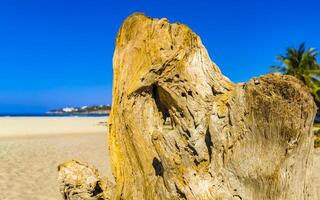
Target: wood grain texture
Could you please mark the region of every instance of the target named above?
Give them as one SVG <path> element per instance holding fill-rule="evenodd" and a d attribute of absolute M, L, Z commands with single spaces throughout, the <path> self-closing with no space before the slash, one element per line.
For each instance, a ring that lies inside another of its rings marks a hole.
<path fill-rule="evenodd" d="M 113 60 L 114 73 L 113 88 L 113 101 L 110 122 L 109 144 L 112 167 L 116 182 L 115 188 L 112 192 L 112 199 L 180 199 L 196 200 L 209 199 L 259 199 L 263 200 L 282 199 L 316 199 L 311 177 L 313 145 L 312 126 L 316 111 L 316 107 L 311 96 L 305 87 L 295 78 L 278 74 L 266 75 L 253 79 L 246 83 L 235 84 L 223 75 L 216 64 L 210 58 L 199 37 L 186 26 L 178 23 L 170 24 L 167 19 L 153 19 L 137 13 L 127 18 L 118 32 Z"/>

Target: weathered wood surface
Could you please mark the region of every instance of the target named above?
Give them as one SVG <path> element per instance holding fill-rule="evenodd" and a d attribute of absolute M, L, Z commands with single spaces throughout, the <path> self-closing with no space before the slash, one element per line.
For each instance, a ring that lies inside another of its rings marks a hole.
<path fill-rule="evenodd" d="M 114 185 L 105 178 L 101 176 L 98 171 L 94 166 L 90 166 L 89 164 L 85 163 L 76 160 L 72 160 L 61 164 L 58 167 L 59 175 L 58 179 L 60 187 L 61 194 L 65 200 L 110 200 L 112 196 L 113 189 Z"/>
<path fill-rule="evenodd" d="M 264 200 L 281 199 L 285 200 L 302 199 L 316 199 L 311 176 L 313 145 L 312 125 L 316 110 L 312 97 L 304 86 L 295 78 L 278 74 L 266 75 L 253 79 L 246 83 L 235 84 L 222 75 L 217 65 L 212 62 L 199 37 L 186 26 L 178 23 L 171 24 L 165 19 L 153 19 L 138 13 L 127 18 L 118 33 L 113 61 L 114 70 L 112 110 L 110 120 L 109 145 L 113 171 L 116 182 L 114 190 L 112 186 L 103 188 L 111 199 L 135 199 L 139 200 L 160 199 L 186 199 L 190 200 L 211 199 L 241 199 Z M 61 191 L 65 190 L 64 184 L 61 180 Z M 60 178 L 66 173 L 60 170 Z"/>

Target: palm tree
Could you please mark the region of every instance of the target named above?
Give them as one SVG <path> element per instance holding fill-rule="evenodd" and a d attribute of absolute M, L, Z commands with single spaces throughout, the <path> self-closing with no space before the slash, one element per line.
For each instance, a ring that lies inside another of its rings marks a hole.
<path fill-rule="evenodd" d="M 294 76 L 302 81 L 309 89 L 314 98 L 319 108 L 320 104 L 320 66 L 317 61 L 317 57 L 318 53 L 317 49 L 312 48 L 306 49 L 305 47 L 305 43 L 301 43 L 298 49 L 292 48 L 287 48 L 287 52 L 283 55 L 278 56 L 275 58 L 282 63 L 281 66 L 272 66 L 271 69 L 273 71 L 277 71 L 281 72 L 285 74 Z"/>

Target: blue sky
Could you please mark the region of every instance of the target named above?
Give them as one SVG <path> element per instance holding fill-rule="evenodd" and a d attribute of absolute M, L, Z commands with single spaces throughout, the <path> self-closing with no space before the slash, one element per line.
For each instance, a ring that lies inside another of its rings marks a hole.
<path fill-rule="evenodd" d="M 266 1 L 250 0 L 235 1 L 227 0 L 219 1 L 199 0 L 195 1 L 165 0 L 89 0 L 1 0 L 0 5 L 0 113 L 11 112 L 44 112 L 51 109 L 67 106 L 78 106 L 92 104 L 106 104 L 111 103 L 112 80 L 112 58 L 116 34 L 123 20 L 129 15 L 138 11 L 157 18 L 166 17 L 172 22 L 178 21 L 191 27 L 201 38 L 208 50 L 211 57 L 220 67 L 223 73 L 235 82 L 247 81 L 252 77 L 267 73 L 270 65 L 276 64 L 274 57 L 284 52 L 285 48 L 291 46 L 296 46 L 303 41 L 307 41 L 307 46 L 320 48 L 320 1 L 313 0 L 295 1 L 282 1 L 270 0 Z"/>

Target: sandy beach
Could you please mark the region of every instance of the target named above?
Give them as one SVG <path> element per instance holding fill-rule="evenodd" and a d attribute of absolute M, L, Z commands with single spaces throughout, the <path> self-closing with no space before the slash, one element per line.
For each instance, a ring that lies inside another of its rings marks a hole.
<path fill-rule="evenodd" d="M 57 180 L 57 165 L 66 160 L 77 159 L 88 162 L 96 166 L 103 175 L 111 177 L 111 172 L 108 159 L 106 139 L 107 131 L 107 127 L 101 124 L 107 120 L 106 117 L 0 117 L 0 200 L 58 200 L 62 199 L 58 189 Z"/>

